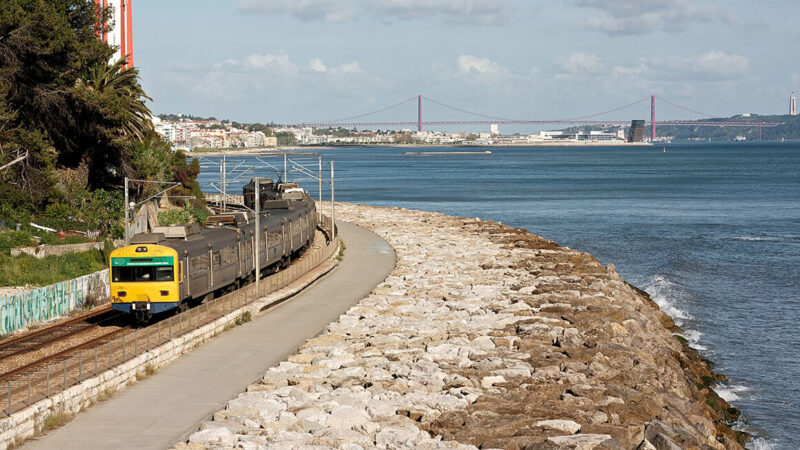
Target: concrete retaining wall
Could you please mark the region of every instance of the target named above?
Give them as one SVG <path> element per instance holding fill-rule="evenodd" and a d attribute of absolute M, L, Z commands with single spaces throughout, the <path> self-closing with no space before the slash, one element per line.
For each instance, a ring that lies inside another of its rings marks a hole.
<path fill-rule="evenodd" d="M 107 298 L 109 294 L 109 281 L 108 268 L 85 276 L 20 293 L 0 299 L 0 334 L 5 334 L 26 327 L 31 324 L 45 321 L 59 317 L 73 310 L 81 308 L 90 300 L 98 298 Z"/>
<path fill-rule="evenodd" d="M 32 256 L 38 259 L 42 259 L 51 256 L 57 256 L 72 252 L 84 252 L 94 249 L 103 251 L 104 246 L 104 242 L 87 242 L 83 243 L 58 245 L 42 245 L 31 247 L 19 247 L 10 250 L 11 256 L 19 256 L 25 254 Z M 124 244 L 124 240 L 114 240 L 114 246 L 120 246 Z"/>

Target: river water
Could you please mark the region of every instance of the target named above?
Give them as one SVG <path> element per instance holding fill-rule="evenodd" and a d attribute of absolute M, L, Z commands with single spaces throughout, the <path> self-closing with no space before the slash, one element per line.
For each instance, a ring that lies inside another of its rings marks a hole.
<path fill-rule="evenodd" d="M 424 156 L 404 155 L 409 149 L 351 148 L 320 151 L 327 171 L 329 159 L 335 160 L 336 200 L 435 211 L 454 215 L 492 219 L 539 234 L 561 244 L 591 253 L 604 263 L 613 262 L 625 279 L 649 292 L 657 303 L 681 325 L 692 346 L 716 363 L 717 370 L 729 377 L 729 385 L 718 387 L 719 394 L 743 410 L 744 421 L 739 426 L 758 435 L 750 448 L 800 448 L 800 207 L 800 144 L 733 143 L 644 147 L 491 148 L 491 156 Z M 218 169 L 207 169 L 199 177 L 205 192 L 219 179 Z M 317 181 L 300 181 L 313 194 L 317 193 Z M 283 166 L 282 158 L 268 159 L 280 170 Z M 241 157 L 230 157 L 227 168 L 232 168 Z M 297 160 L 305 159 L 316 169 L 316 160 L 298 156 Z M 235 183 L 227 189 L 241 192 Z M 302 177 L 294 172 L 289 181 Z M 416 152 L 444 149 L 412 149 Z M 261 175 L 276 177 L 268 171 Z"/>

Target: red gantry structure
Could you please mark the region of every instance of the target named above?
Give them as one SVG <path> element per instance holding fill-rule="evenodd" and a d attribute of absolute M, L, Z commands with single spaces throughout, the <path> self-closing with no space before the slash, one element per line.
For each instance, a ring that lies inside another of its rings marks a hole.
<path fill-rule="evenodd" d="M 127 56 L 125 68 L 129 69 L 134 66 L 133 51 L 132 1 L 133 0 L 94 0 L 96 5 L 102 9 L 109 8 L 111 13 L 110 17 L 111 27 L 101 27 L 98 37 L 116 49 L 115 53 L 112 57 L 111 62 L 115 62 L 120 59 Z"/>

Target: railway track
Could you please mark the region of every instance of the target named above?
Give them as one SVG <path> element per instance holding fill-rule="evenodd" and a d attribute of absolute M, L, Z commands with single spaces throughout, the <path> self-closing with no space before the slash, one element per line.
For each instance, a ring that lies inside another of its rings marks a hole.
<path fill-rule="evenodd" d="M 0 382 L 32 368 L 64 357 L 76 350 L 83 348 L 90 344 L 116 336 L 119 330 L 128 329 L 115 327 L 110 333 L 104 333 L 98 330 L 104 325 L 112 324 L 121 318 L 122 314 L 112 310 L 109 304 L 101 307 L 7 339 L 0 342 Z M 87 339 L 81 339 L 81 334 L 87 334 Z M 76 341 L 78 345 L 73 345 L 71 341 Z"/>
<path fill-rule="evenodd" d="M 38 367 L 57 362 L 69 356 L 73 353 L 80 350 L 87 349 L 99 346 L 112 339 L 120 335 L 129 331 L 131 327 L 119 328 L 108 332 L 77 345 L 72 346 L 53 354 L 51 354 L 15 368 L 0 375 L 0 382 L 13 378 L 20 374 L 25 373 Z"/>

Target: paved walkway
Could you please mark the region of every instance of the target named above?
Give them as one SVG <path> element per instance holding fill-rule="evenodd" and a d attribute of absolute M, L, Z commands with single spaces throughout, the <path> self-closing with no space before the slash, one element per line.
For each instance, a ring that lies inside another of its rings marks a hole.
<path fill-rule="evenodd" d="M 365 296 L 388 275 L 394 266 L 394 253 L 383 239 L 368 231 L 353 225 L 340 223 L 340 231 L 346 246 L 344 257 L 338 268 L 293 298 L 250 322 L 217 337 L 162 369 L 154 376 L 129 387 L 110 400 L 99 404 L 81 413 L 65 427 L 26 443 L 25 448 L 48 449 L 85 449 L 94 448 L 111 449 L 136 448 L 163 449 L 187 438 L 203 422 L 249 385 L 260 379 L 269 367 L 274 366 L 296 350 L 305 340 L 319 333 L 342 313 Z"/>

